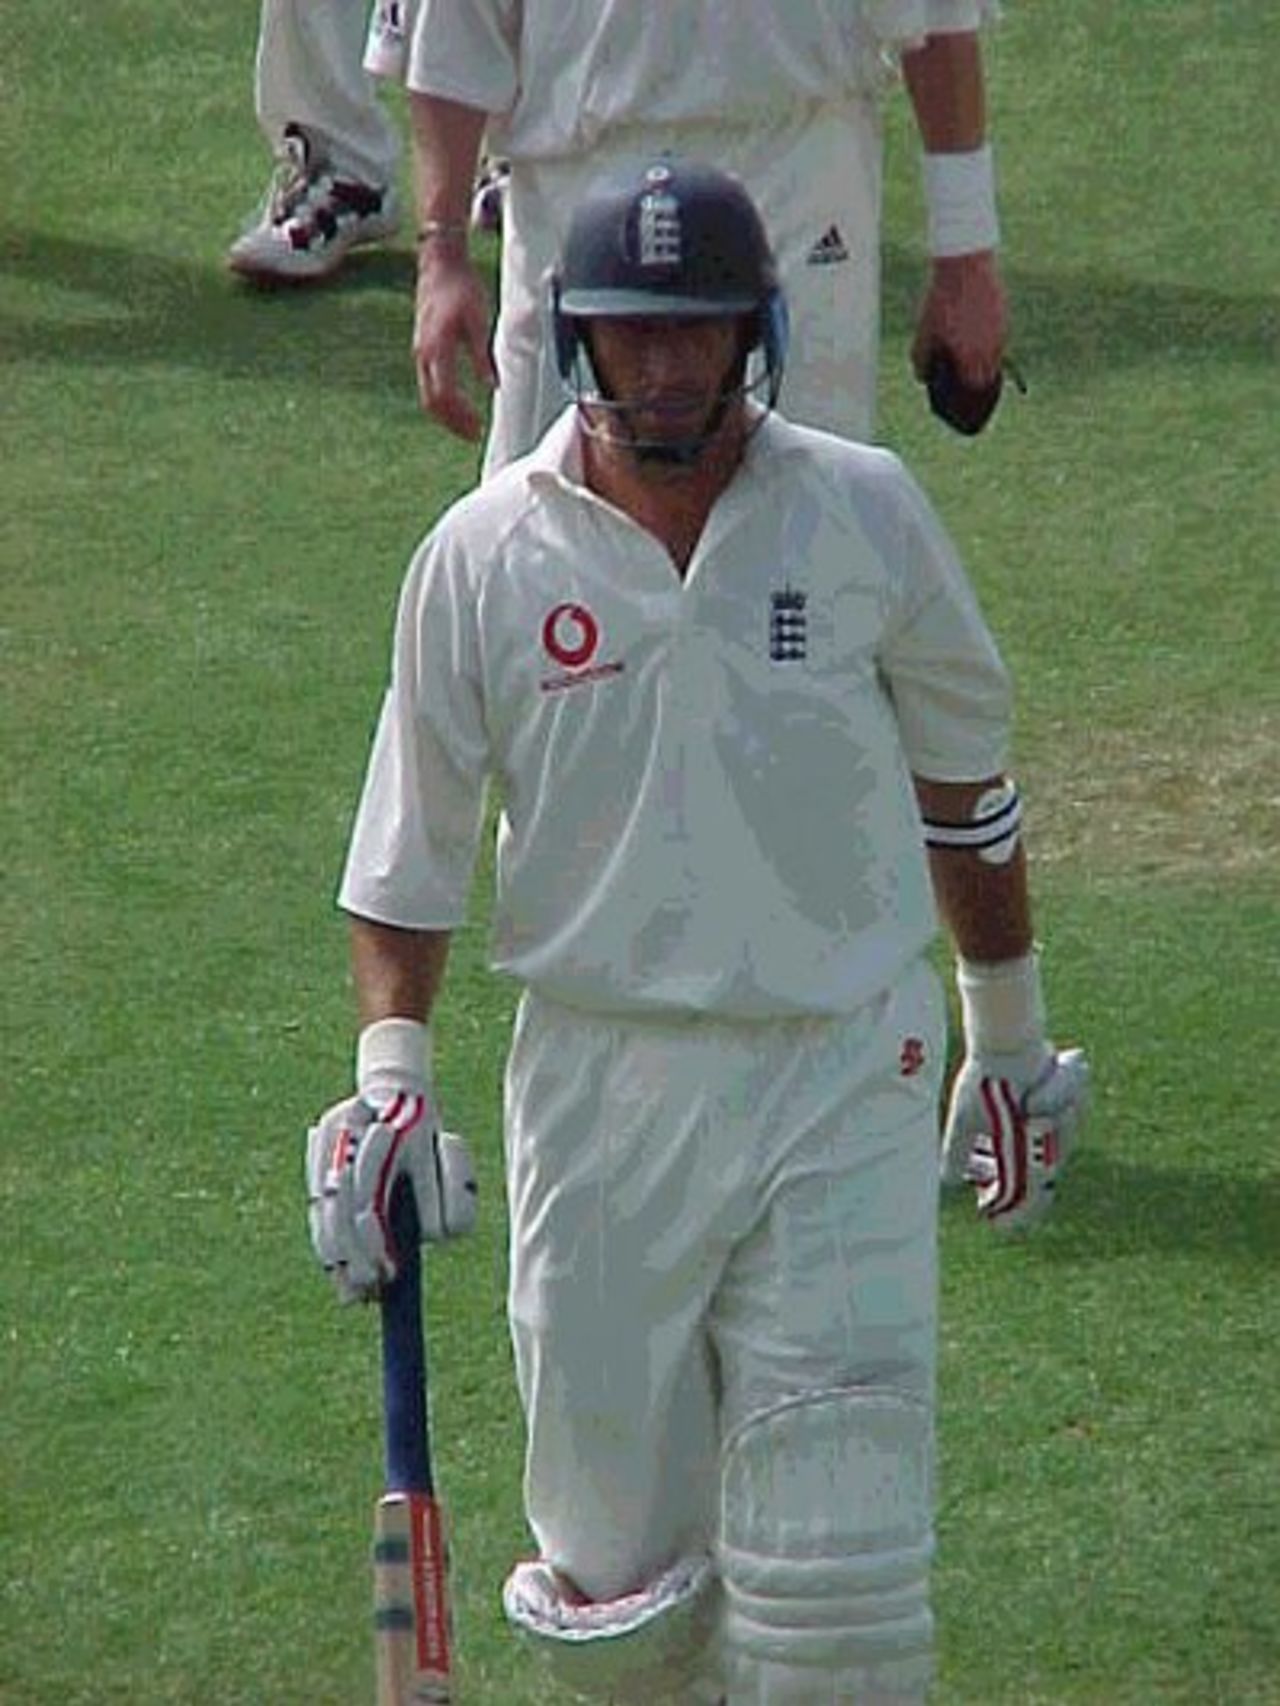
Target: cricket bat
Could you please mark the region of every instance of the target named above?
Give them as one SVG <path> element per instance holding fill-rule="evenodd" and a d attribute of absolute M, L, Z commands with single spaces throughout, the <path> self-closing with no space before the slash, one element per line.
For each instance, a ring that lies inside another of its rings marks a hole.
<path fill-rule="evenodd" d="M 422 1303 L 421 1247 L 412 1187 L 402 1179 L 391 1203 L 392 1231 L 401 1260 L 396 1279 L 384 1289 L 381 1300 L 382 1367 L 385 1440 L 385 1489 L 376 1506 L 373 1559 L 377 1706 L 449 1706 L 455 1698 L 451 1683 L 451 1631 L 443 1515 L 435 1494 L 431 1458 Z"/>

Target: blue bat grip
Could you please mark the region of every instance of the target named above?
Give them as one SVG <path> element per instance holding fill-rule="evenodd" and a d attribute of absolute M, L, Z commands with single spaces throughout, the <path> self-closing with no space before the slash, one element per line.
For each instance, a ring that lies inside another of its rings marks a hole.
<path fill-rule="evenodd" d="M 385 1485 L 387 1492 L 415 1492 L 434 1496 L 427 1404 L 425 1351 L 423 1327 L 420 1230 L 412 1187 L 406 1178 L 398 1180 L 390 1206 L 390 1223 L 398 1260 L 397 1278 L 384 1288 L 381 1297 L 381 1321 L 385 1446 Z"/>

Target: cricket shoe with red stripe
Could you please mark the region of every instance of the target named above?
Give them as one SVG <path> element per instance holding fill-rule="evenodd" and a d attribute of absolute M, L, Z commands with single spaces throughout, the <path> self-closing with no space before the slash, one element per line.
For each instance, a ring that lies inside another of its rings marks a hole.
<path fill-rule="evenodd" d="M 309 282 L 331 277 L 354 248 L 383 241 L 394 234 L 400 221 L 394 188 L 371 185 L 336 174 L 327 164 L 315 157 L 310 140 L 300 126 L 288 125 L 285 130 L 278 171 L 258 217 L 229 249 L 226 262 L 232 271 L 259 284 Z"/>

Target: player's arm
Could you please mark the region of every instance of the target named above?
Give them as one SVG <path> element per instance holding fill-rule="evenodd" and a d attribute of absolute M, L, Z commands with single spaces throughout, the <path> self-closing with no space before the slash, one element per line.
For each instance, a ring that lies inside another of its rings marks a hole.
<path fill-rule="evenodd" d="M 442 982 L 450 944 L 450 932 L 401 929 L 352 915 L 351 954 L 360 1022 L 356 1053 L 356 1094 L 326 1111 L 308 1135 L 307 1167 L 310 1223 L 315 1253 L 334 1279 L 342 1301 L 368 1300 L 396 1275 L 404 1256 L 395 1244 L 390 1207 L 397 1181 L 404 1176 L 413 1188 L 422 1239 L 437 1242 L 469 1231 L 474 1223 L 476 1190 L 473 1165 L 464 1141 L 440 1128 L 431 1088 L 431 1011 Z"/>
<path fill-rule="evenodd" d="M 444 978 L 451 941 L 450 931 L 410 930 L 352 915 L 350 953 L 361 1028 L 388 1018 L 401 1018 L 427 1024 Z"/>
<path fill-rule="evenodd" d="M 937 904 L 958 953 L 957 977 L 965 1035 L 965 1056 L 951 1090 L 943 1144 L 943 1177 L 946 1184 L 976 1183 L 979 1208 L 993 1224 L 1006 1230 L 1025 1226 L 1048 1210 L 1061 1171 L 1088 1106 L 1088 1065 L 1082 1050 L 1058 1051 L 1048 1039 L 1038 956 L 1034 949 L 1026 860 L 1021 835 L 1021 808 L 1016 787 L 1006 777 L 994 776 L 975 783 L 944 783 L 915 778 Z"/>
<path fill-rule="evenodd" d="M 488 114 L 481 109 L 431 94 L 410 90 L 407 96 L 417 204 L 417 280 L 413 350 L 420 399 L 424 409 L 455 435 L 474 441 L 482 429 L 481 414 L 462 388 L 459 360 L 464 355 L 477 378 L 486 385 L 497 383 L 489 347 L 491 308 L 488 292 L 469 255 L 470 203 Z"/>
<path fill-rule="evenodd" d="M 1028 1223 L 1051 1204 L 1056 1177 L 1084 1113 L 1088 1069 L 1080 1050 L 1060 1052 L 1050 1043 L 1032 922 L 1019 790 L 999 769 L 1010 746 L 1012 685 L 954 549 L 929 501 L 896 459 L 879 464 L 897 524 L 893 584 L 897 596 L 879 659 L 911 769 L 938 908 L 957 948 L 956 974 L 964 1027 L 965 1056 L 952 1088 L 944 1133 L 942 1165 L 946 1184 L 977 1183 L 979 1209 L 997 1226 L 1010 1228 Z"/>
<path fill-rule="evenodd" d="M 326 1110 L 307 1136 L 307 1178 L 313 1246 L 344 1299 L 368 1298 L 394 1278 L 400 1264 L 389 1211 L 397 1180 L 406 1176 L 414 1187 L 421 1235 L 430 1241 L 468 1230 L 475 1213 L 473 1174 L 464 1144 L 441 1129 L 432 1093 L 430 1016 L 446 968 L 451 930 L 464 915 L 483 819 L 488 750 L 476 656 L 475 613 L 463 553 L 450 546 L 443 520 L 415 554 L 400 597 L 389 686 L 383 698 L 337 899 L 348 918 L 360 1023 L 353 1093 Z M 390 920 L 430 921 L 432 928 L 395 927 Z"/>
<path fill-rule="evenodd" d="M 930 276 L 911 354 L 917 376 L 924 378 L 932 354 L 940 347 L 950 354 L 964 383 L 977 390 L 993 385 L 1001 372 L 1006 334 L 1006 305 L 996 254 L 998 238 L 992 165 L 987 133 L 986 92 L 981 41 L 978 29 L 931 32 L 920 46 L 903 52 L 902 69 L 924 152 Z"/>
<path fill-rule="evenodd" d="M 1019 959 L 1032 952 L 1033 938 L 1025 853 L 1017 828 L 1007 844 L 994 839 L 989 849 L 942 842 L 943 826 L 956 826 L 958 838 L 983 818 L 979 802 L 1004 798 L 1007 783 L 999 776 L 973 783 L 943 783 L 916 777 L 916 793 L 925 825 L 931 877 L 939 912 L 962 960 L 989 965 Z M 1007 825 L 993 824 L 992 837 L 1004 833 Z M 997 862 L 992 852 L 1006 855 Z"/>

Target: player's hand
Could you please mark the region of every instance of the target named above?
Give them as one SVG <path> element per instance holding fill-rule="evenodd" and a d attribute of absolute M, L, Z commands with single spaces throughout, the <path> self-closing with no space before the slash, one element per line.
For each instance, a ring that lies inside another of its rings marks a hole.
<path fill-rule="evenodd" d="M 464 359 L 480 385 L 494 388 L 497 378 L 490 347 L 491 309 L 486 288 L 471 261 L 447 243 L 426 244 L 420 252 L 416 292 L 413 352 L 420 401 L 424 410 L 456 436 L 475 442 L 483 429 L 483 415 L 465 391 L 459 365 Z"/>
<path fill-rule="evenodd" d="M 942 1181 L 945 1186 L 975 1185 L 979 1213 L 995 1228 L 1006 1231 L 1024 1229 L 1043 1217 L 1052 1206 L 1057 1183 L 1072 1151 L 1087 1112 L 1089 1096 L 1089 1064 L 1082 1049 L 1059 1051 L 1040 1041 L 1016 1053 L 969 1053 L 952 1087 L 942 1149 Z"/>
<path fill-rule="evenodd" d="M 402 1258 L 391 1231 L 389 1209 L 396 1183 L 405 1176 L 413 1188 L 423 1242 L 441 1241 L 470 1232 L 476 1219 L 477 1190 L 470 1153 L 461 1137 L 440 1130 L 425 1076 L 426 1026 L 395 1019 L 373 1024 L 363 1033 L 358 1057 L 358 1094 L 329 1108 L 308 1133 L 306 1162 L 310 1231 L 315 1254 L 334 1280 L 343 1302 L 369 1299 L 394 1278 Z"/>
<path fill-rule="evenodd" d="M 1006 300 L 995 250 L 987 250 L 965 255 L 932 258 L 929 284 L 922 305 L 912 349 L 912 362 L 917 378 L 924 379 L 932 352 L 940 346 L 950 353 L 962 381 L 974 387 L 988 386 L 999 376 L 1003 363 L 1007 330 Z"/>
<path fill-rule="evenodd" d="M 966 255 L 934 258 L 912 348 L 912 365 L 917 378 L 928 386 L 934 411 L 959 430 L 971 434 L 982 429 L 999 400 L 1004 368 L 1007 327 L 1006 301 L 994 250 Z"/>

